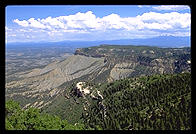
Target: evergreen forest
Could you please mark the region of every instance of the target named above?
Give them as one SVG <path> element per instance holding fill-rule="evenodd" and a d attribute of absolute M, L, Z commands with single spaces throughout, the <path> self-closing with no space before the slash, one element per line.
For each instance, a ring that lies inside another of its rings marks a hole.
<path fill-rule="evenodd" d="M 12 100 L 6 101 L 6 115 L 5 124 L 7 130 L 192 130 L 192 119 L 191 86 L 191 73 L 181 73 L 179 74 L 158 74 L 150 76 L 144 76 L 132 78 L 127 78 L 108 83 L 100 84 L 92 84 L 94 89 L 99 90 L 103 95 L 103 99 L 92 100 L 90 105 L 87 110 L 83 111 L 82 116 L 80 122 L 73 124 L 69 123 L 66 119 L 62 119 L 55 115 L 50 115 L 50 114 L 41 112 L 40 110 L 35 108 L 21 109 L 19 103 Z"/>

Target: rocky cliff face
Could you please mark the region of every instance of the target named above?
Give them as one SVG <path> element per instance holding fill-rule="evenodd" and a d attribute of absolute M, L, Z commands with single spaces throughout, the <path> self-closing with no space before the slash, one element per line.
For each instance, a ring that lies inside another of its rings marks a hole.
<path fill-rule="evenodd" d="M 14 98 L 24 97 L 27 99 L 33 99 L 31 103 L 33 104 L 28 106 L 40 107 L 42 106 L 37 104 L 43 100 L 48 101 L 57 96 L 63 92 L 59 87 L 60 86 L 65 83 L 72 80 L 76 79 L 85 75 L 90 75 L 95 73 L 99 73 L 102 71 L 105 64 L 103 58 L 95 58 L 77 55 L 70 57 L 64 61 L 57 63 L 52 63 L 42 69 L 34 69 L 30 72 L 25 74 L 20 75 L 20 80 L 12 81 L 13 82 L 6 83 L 6 96 L 9 97 L 16 97 Z M 44 105 L 46 102 L 41 103 Z"/>
<path fill-rule="evenodd" d="M 108 45 L 103 45 L 99 46 L 86 48 L 77 49 L 77 50 L 74 55 L 84 55 L 90 57 L 100 57 L 104 58 L 104 62 L 106 62 L 109 68 L 111 68 L 109 77 L 109 81 L 120 79 L 122 78 L 138 76 L 143 75 L 159 74 L 168 73 L 174 73 L 178 72 L 179 73 L 185 71 L 189 71 L 190 73 L 190 57 L 190 48 L 160 48 L 156 47 L 138 46 L 128 46 Z"/>
<path fill-rule="evenodd" d="M 132 77 L 144 75 L 160 74 L 165 73 L 173 73 L 177 72 L 190 71 L 190 49 L 163 49 L 151 47 L 122 46 L 98 46 L 100 47 L 95 47 L 79 49 L 76 50 L 75 55 L 71 56 L 65 60 L 60 62 L 54 62 L 48 65 L 43 68 L 39 68 L 31 70 L 26 72 L 18 73 L 17 78 L 18 76 L 19 80 L 14 80 L 10 82 L 6 83 L 6 97 L 16 99 L 22 103 L 24 107 L 29 107 L 31 106 L 41 108 L 49 104 L 67 89 L 67 83 L 77 81 L 79 80 L 83 82 L 85 81 L 102 82 L 109 82 L 120 79 L 128 77 Z"/>

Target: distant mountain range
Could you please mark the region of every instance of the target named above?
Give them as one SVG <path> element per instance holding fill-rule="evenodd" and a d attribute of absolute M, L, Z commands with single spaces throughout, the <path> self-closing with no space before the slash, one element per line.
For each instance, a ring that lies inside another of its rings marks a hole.
<path fill-rule="evenodd" d="M 176 48 L 185 47 L 189 47 L 191 46 L 190 37 L 184 37 L 166 36 L 158 36 L 158 37 L 143 39 L 128 39 L 112 40 L 94 41 L 69 41 L 51 42 L 27 42 L 25 43 L 23 42 L 7 43 L 7 47 L 13 46 L 17 45 L 24 46 L 28 45 L 28 47 L 32 46 L 33 47 L 43 45 L 41 46 L 56 45 L 66 45 L 73 48 L 79 48 L 95 46 L 102 44 L 122 45 L 141 45 L 152 46 L 163 47 L 163 48 L 167 47 Z"/>

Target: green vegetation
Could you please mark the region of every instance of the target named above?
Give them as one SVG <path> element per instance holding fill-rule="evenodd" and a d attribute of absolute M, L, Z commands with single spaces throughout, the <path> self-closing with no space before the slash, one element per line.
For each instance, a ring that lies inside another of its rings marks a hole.
<path fill-rule="evenodd" d="M 49 74 L 50 65 L 41 71 L 46 73 L 35 76 L 21 77 L 21 72 L 10 75 L 6 82 L 6 129 L 39 130 L 47 130 L 51 129 L 60 130 L 80 130 L 92 128 L 97 130 L 102 129 L 106 130 L 110 129 L 123 130 L 188 130 L 192 129 L 191 96 L 191 74 L 189 73 L 191 69 L 191 61 L 190 48 L 164 48 L 141 46 L 100 45 L 100 46 L 77 49 L 75 53 L 82 56 L 75 56 L 62 62 L 54 63 L 54 69 Z M 77 92 L 76 85 L 77 82 L 86 82 L 84 88 L 89 86 L 90 94 L 82 95 Z M 41 108 L 40 109 L 30 108 L 26 110 L 19 108 L 24 106 Z M 89 63 L 89 59 L 97 59 L 93 62 L 88 66 L 83 66 Z M 48 82 L 48 89 L 41 89 Z M 74 69 L 71 75 L 66 75 L 71 70 Z M 28 70 L 25 74 L 36 71 Z M 64 81 L 67 76 L 70 80 Z M 55 84 L 61 80 L 60 84 Z M 9 100 L 10 98 L 18 102 Z M 62 76 L 62 79 L 57 79 Z M 27 94 L 23 92 L 30 92 Z M 38 92 L 32 92 L 36 90 Z"/>
<path fill-rule="evenodd" d="M 87 130 L 91 129 L 100 130 L 192 130 L 192 115 L 191 111 L 192 107 L 191 100 L 191 73 L 182 73 L 180 74 L 170 74 L 156 75 L 122 79 L 109 83 L 100 84 L 90 83 L 86 83 L 92 87 L 94 91 L 99 90 L 103 97 L 103 99 L 93 100 L 90 96 L 82 97 L 75 97 L 71 95 L 70 88 L 67 93 L 72 96 L 66 100 L 62 98 L 61 103 L 57 103 L 53 104 L 53 109 L 62 109 L 61 111 L 55 110 L 55 112 L 51 115 L 44 112 L 41 113 L 39 109 L 31 108 L 25 110 L 21 109 L 19 104 L 15 101 L 9 100 L 6 103 L 6 129 L 9 130 Z M 90 104 L 84 112 L 83 105 L 87 100 Z M 74 84 L 70 87 L 74 88 Z M 58 115 L 61 115 L 61 119 Z"/>
<path fill-rule="evenodd" d="M 143 46 L 125 45 L 99 45 L 101 46 L 96 46 L 87 48 L 83 48 L 76 50 L 75 54 L 78 54 L 92 56 L 96 57 L 96 55 L 100 56 L 100 55 L 115 56 L 131 56 L 133 55 L 137 57 L 141 56 L 145 58 L 145 57 L 150 58 L 162 58 L 160 57 L 168 58 L 172 58 L 170 57 L 177 58 L 184 54 L 190 54 L 190 47 L 178 48 L 163 48 L 148 46 Z"/>
<path fill-rule="evenodd" d="M 146 76 L 138 78 L 126 79 L 120 80 L 100 86 L 98 90 L 102 91 L 104 98 L 102 102 L 105 106 L 105 114 L 104 109 L 100 107 L 99 102 L 95 102 L 91 104 L 87 111 L 88 115 L 83 117 L 86 125 L 95 128 L 98 126 L 105 130 L 109 130 L 113 129 L 118 130 L 188 130 L 192 129 L 191 96 L 191 77 L 190 73 L 186 73 L 182 74 L 174 74 Z"/>
<path fill-rule="evenodd" d="M 74 125 L 69 124 L 66 120 L 61 120 L 58 116 L 54 116 L 47 114 L 41 114 L 39 109 L 34 108 L 30 108 L 25 110 L 21 109 L 19 103 L 16 102 L 12 100 L 10 100 L 6 102 L 6 109 L 5 114 L 6 112 L 5 126 L 7 130 L 84 130 L 86 129 L 83 124 L 79 123 L 78 123 Z"/>

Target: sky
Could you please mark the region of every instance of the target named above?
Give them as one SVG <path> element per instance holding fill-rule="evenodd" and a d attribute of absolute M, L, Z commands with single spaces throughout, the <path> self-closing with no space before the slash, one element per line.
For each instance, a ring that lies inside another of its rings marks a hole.
<path fill-rule="evenodd" d="M 191 22 L 191 12 L 189 6 L 183 5 L 152 5 L 154 6 L 146 5 L 73 5 L 41 6 L 35 5 L 37 6 L 7 6 L 6 9 L 5 29 L 6 41 L 7 43 L 16 42 L 38 42 L 42 41 L 47 42 L 55 42 L 68 40 L 71 41 L 89 41 L 108 40 L 131 39 L 146 38 L 150 38 L 158 36 L 190 36 Z"/>

